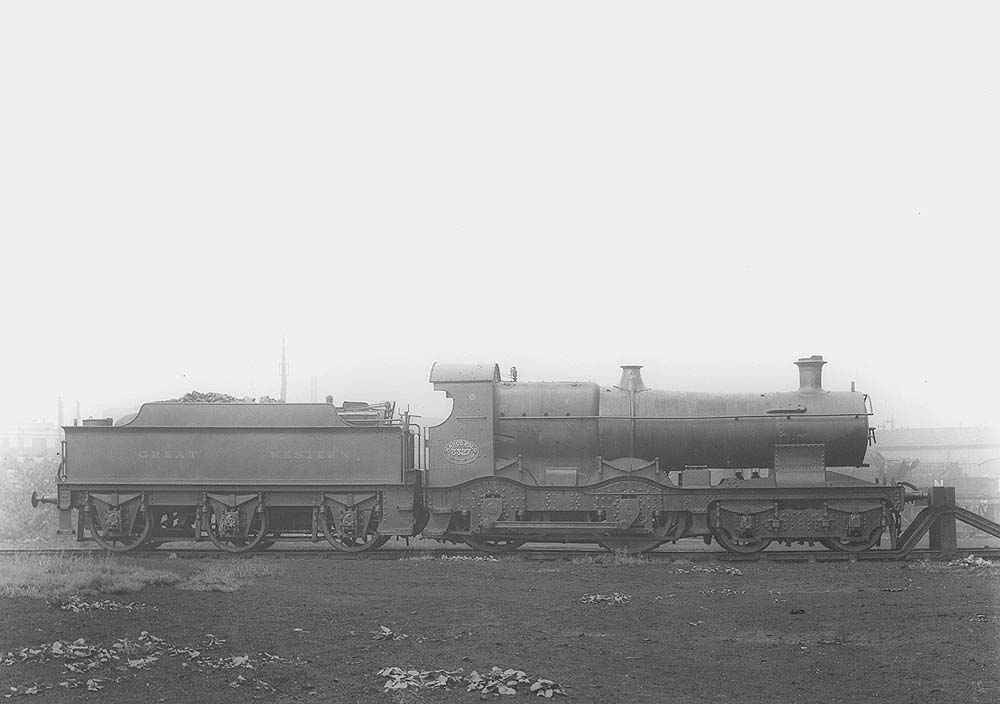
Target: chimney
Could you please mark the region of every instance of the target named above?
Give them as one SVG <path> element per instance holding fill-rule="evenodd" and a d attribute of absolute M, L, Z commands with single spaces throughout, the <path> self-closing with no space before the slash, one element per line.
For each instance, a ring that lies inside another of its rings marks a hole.
<path fill-rule="evenodd" d="M 641 377 L 640 370 L 643 365 L 621 365 L 622 373 L 618 387 L 629 392 L 636 392 L 643 391 L 647 389 Z"/>
<path fill-rule="evenodd" d="M 800 381 L 799 394 L 817 394 L 823 392 L 822 385 L 822 366 L 826 363 L 823 359 L 821 355 L 814 355 L 810 357 L 800 358 L 795 364 L 799 367 Z"/>

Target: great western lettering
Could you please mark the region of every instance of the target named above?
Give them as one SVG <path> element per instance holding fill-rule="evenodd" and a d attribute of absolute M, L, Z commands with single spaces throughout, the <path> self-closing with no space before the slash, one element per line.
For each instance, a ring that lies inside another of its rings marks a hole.
<path fill-rule="evenodd" d="M 295 451 L 288 450 L 282 451 L 271 450 L 269 453 L 271 459 L 309 460 L 319 460 L 336 459 L 336 450 L 329 450 Z"/>
<path fill-rule="evenodd" d="M 197 458 L 198 451 L 192 450 L 145 450 L 137 452 L 140 459 L 167 459 L 192 460 Z"/>

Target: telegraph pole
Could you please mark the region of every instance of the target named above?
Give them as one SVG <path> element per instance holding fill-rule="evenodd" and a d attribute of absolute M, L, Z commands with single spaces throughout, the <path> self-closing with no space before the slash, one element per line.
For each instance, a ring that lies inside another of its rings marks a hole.
<path fill-rule="evenodd" d="M 285 337 L 282 338 L 281 359 L 280 369 L 281 381 L 280 402 L 285 403 L 287 399 L 287 372 L 288 370 L 286 356 L 286 352 Z"/>

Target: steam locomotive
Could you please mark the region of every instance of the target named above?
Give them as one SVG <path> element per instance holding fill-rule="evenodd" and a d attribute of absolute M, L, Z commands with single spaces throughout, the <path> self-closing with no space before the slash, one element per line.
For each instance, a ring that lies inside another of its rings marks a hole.
<path fill-rule="evenodd" d="M 513 550 L 527 542 L 597 543 L 613 551 L 640 552 L 692 536 L 737 553 L 755 553 L 772 543 L 819 543 L 835 551 L 863 551 L 878 545 L 886 534 L 894 546 L 904 505 L 904 488 L 859 480 L 836 469 L 859 466 L 874 435 L 867 422 L 872 409 L 866 394 L 822 389 L 822 356 L 800 358 L 797 391 L 741 395 L 658 391 L 645 386 L 638 366 L 623 366 L 618 384 L 606 386 L 588 382 L 524 382 L 502 378 L 496 364 L 434 364 L 429 381 L 454 402 L 449 418 L 426 430 L 392 405 L 146 403 L 135 416 L 117 423 L 105 418 L 67 427 L 55 496 L 32 496 L 32 504 L 53 503 L 60 511 L 61 526 L 112 551 L 125 551 L 173 540 L 209 540 L 222 551 L 239 552 L 267 547 L 279 539 L 326 540 L 336 550 L 356 552 L 377 548 L 394 536 L 417 536 L 468 545 L 491 553 Z"/>

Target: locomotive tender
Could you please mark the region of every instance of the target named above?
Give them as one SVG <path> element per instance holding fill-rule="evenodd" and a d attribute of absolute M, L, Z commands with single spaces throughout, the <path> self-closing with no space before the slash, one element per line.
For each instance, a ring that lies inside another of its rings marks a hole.
<path fill-rule="evenodd" d="M 624 366 L 617 386 L 603 386 L 588 382 L 521 382 L 502 379 L 497 365 L 433 365 L 429 381 L 454 402 L 447 420 L 424 430 L 388 404 L 350 408 L 323 404 L 205 404 L 147 403 L 127 422 L 94 421 L 67 428 L 56 496 L 32 497 L 32 503 L 56 503 L 66 527 L 75 508 L 77 540 L 90 536 L 107 550 L 123 551 L 172 540 L 209 539 L 220 549 L 236 552 L 266 547 L 278 539 L 326 540 L 339 551 L 375 549 L 391 537 L 418 535 L 494 552 L 515 549 L 527 541 L 598 543 L 609 549 L 640 552 L 686 537 L 713 539 L 729 551 L 753 554 L 773 542 L 819 542 L 834 551 L 864 551 L 878 544 L 886 530 L 894 546 L 904 503 L 904 488 L 870 483 L 834 471 L 837 467 L 859 467 L 874 433 L 868 429 L 870 406 L 864 393 L 824 391 L 821 382 L 822 356 L 799 359 L 800 383 L 797 391 L 740 395 L 657 391 L 644 386 L 638 366 Z M 725 470 L 725 478 L 713 484 L 711 470 Z"/>

